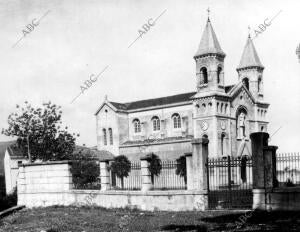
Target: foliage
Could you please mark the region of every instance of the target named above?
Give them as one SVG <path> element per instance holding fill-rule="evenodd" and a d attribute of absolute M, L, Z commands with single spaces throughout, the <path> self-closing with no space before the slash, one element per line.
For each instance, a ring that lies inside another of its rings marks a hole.
<path fill-rule="evenodd" d="M 17 190 L 16 186 L 13 190 L 13 192 L 11 194 L 4 196 L 0 198 L 0 211 L 2 211 L 6 209 L 10 208 L 17 205 Z"/>
<path fill-rule="evenodd" d="M 184 179 L 184 180 L 186 184 L 187 178 L 186 162 L 186 158 L 185 156 L 181 156 L 181 158 L 180 156 L 178 160 L 177 158 L 176 176 L 177 175 L 178 175 L 185 178 Z"/>
<path fill-rule="evenodd" d="M 151 180 L 153 184 L 154 181 L 154 176 L 159 176 L 161 172 L 162 166 L 161 159 L 156 155 L 152 153 L 148 155 L 147 154 L 147 158 L 149 162 L 149 171 L 151 175 Z"/>
<path fill-rule="evenodd" d="M 11 113 L 8 118 L 8 129 L 2 129 L 2 134 L 9 136 L 16 136 L 18 146 L 22 151 L 25 156 L 28 154 L 28 143 L 32 162 L 33 160 L 40 159 L 44 161 L 53 160 L 64 160 L 68 154 L 73 152 L 75 145 L 75 134 L 71 134 L 67 132 L 67 126 L 63 130 L 61 127 L 62 122 L 61 119 L 62 114 L 61 107 L 50 103 L 52 102 L 44 103 L 42 108 L 34 108 L 25 100 L 25 107 L 16 106 L 18 112 Z"/>
<path fill-rule="evenodd" d="M 98 183 L 97 181 L 100 175 L 100 169 L 99 165 L 97 161 L 90 158 L 85 154 L 82 153 L 82 151 L 77 151 L 73 156 L 73 161 L 71 166 L 71 170 L 74 187 L 77 189 L 97 189 L 99 188 Z"/>
<path fill-rule="evenodd" d="M 113 162 L 112 163 L 110 169 L 111 167 L 112 172 L 114 172 L 119 178 L 128 177 L 129 174 L 131 170 L 131 164 L 127 157 L 123 155 L 118 155 L 120 156 L 115 157 Z"/>

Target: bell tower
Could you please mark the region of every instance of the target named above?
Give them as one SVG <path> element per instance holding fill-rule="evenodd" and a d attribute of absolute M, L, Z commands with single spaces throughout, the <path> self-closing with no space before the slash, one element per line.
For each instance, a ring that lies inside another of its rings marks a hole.
<path fill-rule="evenodd" d="M 197 91 L 200 92 L 207 92 L 211 91 L 218 92 L 224 92 L 224 59 L 226 55 L 222 50 L 219 43 L 211 23 L 209 16 L 197 51 L 194 57 L 196 64 L 196 69 Z"/>
<path fill-rule="evenodd" d="M 264 66 L 262 65 L 257 53 L 250 35 L 248 35 L 247 43 L 246 43 L 240 62 L 239 66 L 237 68 L 238 75 L 239 81 L 243 82 L 245 86 L 251 93 L 254 96 L 256 100 L 263 100 L 263 74 Z"/>

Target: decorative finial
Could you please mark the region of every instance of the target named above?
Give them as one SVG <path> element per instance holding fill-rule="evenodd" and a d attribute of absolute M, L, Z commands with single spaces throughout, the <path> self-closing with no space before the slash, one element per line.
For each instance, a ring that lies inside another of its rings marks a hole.
<path fill-rule="evenodd" d="M 248 26 L 248 38 L 251 38 L 250 31 L 251 33 L 251 28 L 252 27 Z"/>
<path fill-rule="evenodd" d="M 208 14 L 208 21 L 210 21 L 209 14 L 210 16 L 210 11 L 209 6 L 207 10 Z"/>
<path fill-rule="evenodd" d="M 108 101 L 108 96 L 106 94 L 104 100 L 107 101 Z"/>

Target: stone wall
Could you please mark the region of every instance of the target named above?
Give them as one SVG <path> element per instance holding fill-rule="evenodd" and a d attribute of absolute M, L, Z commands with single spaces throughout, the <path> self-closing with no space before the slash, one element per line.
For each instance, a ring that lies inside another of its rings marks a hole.
<path fill-rule="evenodd" d="M 47 196 L 45 199 L 40 197 L 39 193 L 57 193 L 60 195 L 64 195 L 64 193 L 72 188 L 72 177 L 70 171 L 70 162 L 66 161 L 55 161 L 57 162 L 34 163 L 28 164 L 24 164 L 19 167 L 19 175 L 17 184 L 18 188 L 18 205 L 26 205 L 30 202 L 40 199 L 47 201 Z"/>
<path fill-rule="evenodd" d="M 300 209 L 300 187 L 289 187 L 283 188 L 276 188 L 271 190 L 257 189 L 253 190 L 253 208 L 255 209 L 266 210 L 278 210 L 299 211 Z"/>
<path fill-rule="evenodd" d="M 107 208 L 131 208 L 149 211 L 153 211 L 157 210 L 164 211 L 181 211 L 204 210 L 204 206 L 203 202 L 206 200 L 207 196 L 204 192 L 198 191 L 153 191 L 145 193 L 137 191 L 107 191 L 103 192 L 98 190 L 70 190 L 61 192 L 49 191 L 39 191 L 21 194 L 22 198 L 27 200 L 17 203 L 22 204 L 29 208 L 36 207 L 43 207 L 56 205 L 73 206 L 95 206 Z"/>

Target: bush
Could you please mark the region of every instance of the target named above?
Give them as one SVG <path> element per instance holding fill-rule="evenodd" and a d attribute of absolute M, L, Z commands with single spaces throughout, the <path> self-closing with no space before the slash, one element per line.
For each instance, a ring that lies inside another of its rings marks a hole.
<path fill-rule="evenodd" d="M 2 211 L 6 209 L 10 208 L 17 205 L 17 188 L 15 187 L 12 193 L 8 195 L 4 196 L 1 198 L 0 199 L 0 211 Z"/>
<path fill-rule="evenodd" d="M 111 165 L 111 171 L 117 176 L 121 179 L 121 187 L 124 188 L 124 177 L 128 177 L 129 174 L 131 170 L 131 164 L 127 157 L 123 155 L 122 155 L 115 157 L 114 160 Z"/>
<path fill-rule="evenodd" d="M 73 161 L 71 166 L 71 170 L 74 187 L 77 189 L 97 189 L 100 187 L 97 181 L 100 175 L 100 168 L 98 162 L 95 160 L 90 159 L 85 156 L 80 152 L 78 154 L 74 155 Z"/>
<path fill-rule="evenodd" d="M 162 167 L 161 160 L 158 156 L 152 153 L 153 154 L 148 155 L 147 158 L 149 162 L 149 171 L 151 175 L 151 179 L 152 185 L 154 182 L 154 176 L 159 176 L 161 172 Z"/>

